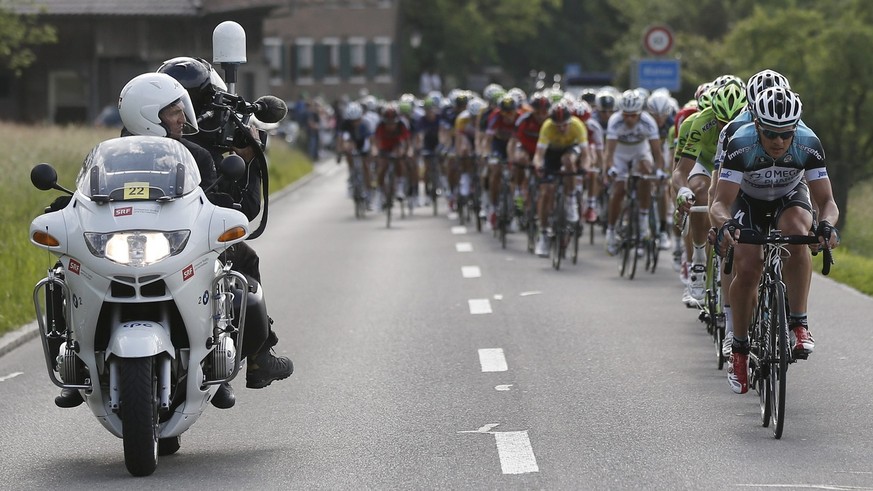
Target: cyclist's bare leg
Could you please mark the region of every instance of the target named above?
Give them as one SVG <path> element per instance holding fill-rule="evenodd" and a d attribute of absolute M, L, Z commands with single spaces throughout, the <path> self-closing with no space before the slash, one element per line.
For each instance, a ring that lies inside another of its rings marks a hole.
<path fill-rule="evenodd" d="M 489 160 L 488 167 L 488 191 L 490 202 L 492 209 L 496 209 L 497 202 L 498 204 L 500 183 L 502 171 L 501 165 L 506 165 L 501 163 L 491 163 Z"/>
<path fill-rule="evenodd" d="M 554 182 L 540 185 L 540 191 L 538 195 L 537 209 L 538 211 L 539 227 L 542 232 L 548 225 L 548 218 L 552 211 L 552 207 L 554 196 Z"/>
<path fill-rule="evenodd" d="M 735 244 L 734 248 L 733 267 L 734 279 L 731 284 L 728 296 L 732 309 L 733 316 L 734 336 L 741 339 L 748 337 L 748 330 L 757 301 L 757 286 L 762 273 L 763 266 L 762 247 L 757 245 L 743 244 Z"/>
<path fill-rule="evenodd" d="M 807 313 L 807 303 L 812 270 L 812 263 L 809 248 L 805 245 L 788 245 L 789 256 L 785 259 L 783 271 L 784 280 L 787 290 L 788 302 L 792 313 Z M 812 216 L 810 212 L 798 206 L 784 208 L 779 217 L 777 227 L 785 235 L 803 235 L 808 233 L 812 225 Z"/>
<path fill-rule="evenodd" d="M 622 203 L 624 199 L 626 182 L 625 180 L 617 180 L 613 183 L 608 206 L 608 222 L 609 227 L 614 227 L 618 218 L 621 208 Z"/>
<path fill-rule="evenodd" d="M 700 247 L 707 243 L 707 235 L 711 226 L 708 213 L 691 213 L 689 217 L 689 234 L 693 243 L 692 246 Z M 709 202 L 709 192 L 711 180 L 708 176 L 701 174 L 696 174 L 689 177 L 688 182 L 689 189 L 691 189 L 695 196 L 694 206 L 706 206 Z"/>

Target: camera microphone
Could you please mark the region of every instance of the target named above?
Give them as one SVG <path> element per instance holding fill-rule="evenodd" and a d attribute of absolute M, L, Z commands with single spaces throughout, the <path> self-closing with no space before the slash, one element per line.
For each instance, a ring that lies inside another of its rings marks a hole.
<path fill-rule="evenodd" d="M 263 123 L 277 123 L 284 119 L 287 113 L 287 107 L 284 101 L 277 97 L 270 95 L 259 97 L 252 105 L 254 108 L 254 116 Z"/>

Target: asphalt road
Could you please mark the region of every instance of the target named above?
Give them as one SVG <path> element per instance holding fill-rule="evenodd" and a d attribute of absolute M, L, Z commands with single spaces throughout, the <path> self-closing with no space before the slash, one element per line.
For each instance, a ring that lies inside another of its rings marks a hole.
<path fill-rule="evenodd" d="M 434 218 L 426 207 L 387 230 L 381 213 L 357 222 L 344 188 L 345 169 L 330 162 L 317 167 L 318 177 L 272 204 L 268 232 L 250 244 L 259 252 L 269 310 L 281 340 L 276 350 L 294 359 L 296 374 L 263 390 L 246 390 L 241 379 L 235 381 L 237 406 L 227 411 L 210 408 L 184 436 L 179 453 L 161 459 L 154 476 L 132 479 L 124 468 L 121 441 L 107 433 L 84 406 L 63 411 L 51 403 L 58 391 L 48 380 L 39 343 L 34 339 L 0 358 L 0 489 L 531 489 L 873 489 L 873 355 L 870 322 L 873 300 L 816 275 L 812 285 L 809 320 L 817 342 L 815 355 L 789 368 L 786 430 L 781 441 L 760 425 L 757 395 L 734 395 L 716 364 L 711 342 L 695 312 L 680 304 L 681 285 L 666 260 L 655 274 L 641 273 L 632 282 L 618 277 L 615 261 L 598 246 L 583 244 L 579 263 L 554 272 L 548 261 L 527 254 L 523 237 L 515 233 L 504 251 L 490 233 L 462 232 L 443 214 Z"/>

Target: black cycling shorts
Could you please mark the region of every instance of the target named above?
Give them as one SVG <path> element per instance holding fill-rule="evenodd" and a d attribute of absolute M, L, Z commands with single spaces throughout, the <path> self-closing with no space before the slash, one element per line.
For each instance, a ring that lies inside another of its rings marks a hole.
<path fill-rule="evenodd" d="M 811 212 L 812 208 L 807 184 L 801 181 L 794 189 L 783 197 L 772 201 L 768 201 L 752 198 L 741 191 L 732 206 L 732 216 L 741 224 L 742 228 L 751 228 L 762 234 L 767 234 L 771 224 L 775 226 L 783 210 L 792 207 L 800 207 Z"/>

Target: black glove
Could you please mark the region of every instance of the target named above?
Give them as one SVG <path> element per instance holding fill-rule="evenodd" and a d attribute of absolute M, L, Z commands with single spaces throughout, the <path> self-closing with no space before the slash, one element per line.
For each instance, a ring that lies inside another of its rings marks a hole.
<path fill-rule="evenodd" d="M 823 238 L 826 243 L 831 239 L 832 234 L 836 234 L 837 238 L 837 242 L 839 242 L 839 234 L 837 228 L 825 220 L 823 220 L 818 223 L 816 230 L 816 236 Z"/>
<path fill-rule="evenodd" d="M 738 221 L 734 219 L 730 219 L 723 224 L 716 235 L 715 245 L 717 254 L 721 255 L 721 245 L 724 238 L 727 233 L 732 237 L 734 236 L 736 230 L 741 229 L 742 225 Z"/>
<path fill-rule="evenodd" d="M 235 203 L 231 195 L 221 192 L 211 192 L 207 194 L 207 197 L 211 203 L 217 206 L 227 208 L 234 208 Z"/>
<path fill-rule="evenodd" d="M 61 210 L 67 206 L 72 199 L 72 195 L 63 195 L 56 198 L 49 206 L 45 208 L 44 212 L 47 213 L 53 212 Z"/>

